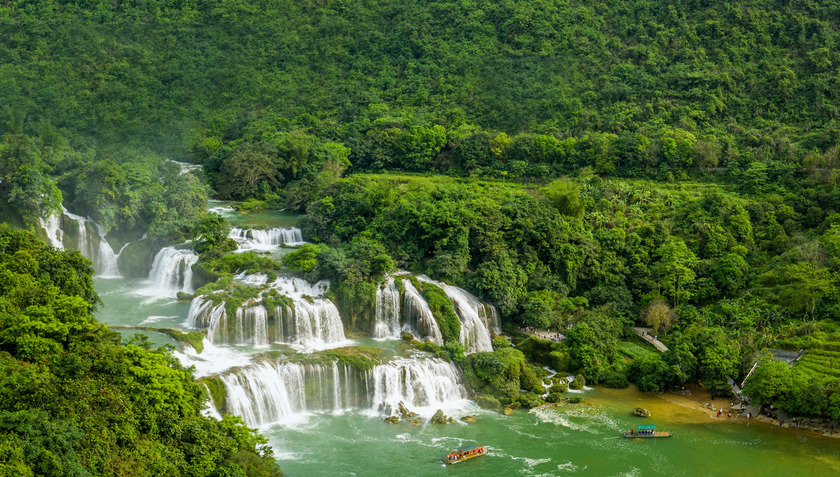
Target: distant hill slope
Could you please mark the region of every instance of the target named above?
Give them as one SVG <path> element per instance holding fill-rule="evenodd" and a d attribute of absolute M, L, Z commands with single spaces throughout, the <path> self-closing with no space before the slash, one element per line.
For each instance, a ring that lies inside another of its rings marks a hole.
<path fill-rule="evenodd" d="M 268 111 L 290 119 L 306 114 L 351 126 L 373 104 L 384 103 L 394 111 L 438 112 L 445 118 L 461 117 L 486 129 L 577 134 L 590 130 L 614 132 L 654 129 L 666 124 L 691 130 L 791 139 L 822 150 L 836 143 L 840 105 L 840 1 L 685 1 L 672 4 L 651 0 L 603 1 L 407 1 L 403 0 L 329 1 L 152 0 L 141 2 L 33 0 L 4 3 L 0 10 L 0 35 L 8 39 L 0 44 L 0 100 L 36 121 L 49 120 L 54 126 L 116 142 L 130 136 L 165 151 L 181 151 L 184 133 L 209 117 Z"/>

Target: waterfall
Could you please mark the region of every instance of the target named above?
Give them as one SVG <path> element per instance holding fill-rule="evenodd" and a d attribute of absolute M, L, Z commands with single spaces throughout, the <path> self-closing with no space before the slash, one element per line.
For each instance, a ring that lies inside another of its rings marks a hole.
<path fill-rule="evenodd" d="M 377 366 L 372 370 L 373 378 L 373 393 L 372 404 L 380 410 L 390 413 L 397 409 L 400 401 L 404 402 L 410 409 L 426 408 L 426 412 L 433 412 L 438 408 L 451 407 L 452 403 L 466 399 L 466 392 L 462 384 L 462 377 L 457 367 L 451 363 L 438 358 L 419 359 L 415 356 L 410 358 L 396 358 L 389 363 Z"/>
<path fill-rule="evenodd" d="M 403 305 L 404 313 L 407 325 L 413 330 L 418 339 L 427 339 L 437 345 L 444 345 L 443 338 L 437 322 L 434 317 L 428 304 L 417 289 L 413 285 L 410 281 L 404 279 L 405 293 L 403 299 Z"/>
<path fill-rule="evenodd" d="M 64 237 L 63 231 L 61 228 L 61 215 L 57 214 L 48 217 L 46 220 L 42 218 L 40 220 L 41 227 L 45 230 L 47 236 L 52 246 L 57 249 L 62 250 L 64 249 L 63 241 Z"/>
<path fill-rule="evenodd" d="M 432 280 L 421 274 L 417 279 L 437 285 L 443 290 L 452 302 L 455 311 L 459 317 L 461 324 L 459 340 L 464 346 L 467 354 L 484 351 L 492 351 L 491 331 L 498 334 L 502 332 L 498 313 L 493 306 L 483 304 L 474 296 L 460 288 Z"/>
<path fill-rule="evenodd" d="M 277 295 L 287 297 L 291 303 L 284 301 L 268 309 L 265 303 L 259 299 L 249 300 L 241 305 L 231 319 L 226 315 L 224 302 L 217 304 L 207 295 L 195 298 L 191 305 L 188 325 L 194 328 L 206 328 L 208 341 L 218 344 L 229 344 L 267 346 L 273 343 L 294 345 L 308 350 L 330 348 L 346 342 L 342 320 L 335 305 L 323 296 L 330 286 L 324 281 L 313 284 L 298 278 L 282 277 L 269 285 L 269 289 L 277 290 Z"/>
<path fill-rule="evenodd" d="M 460 288 L 444 284 L 441 288 L 445 291 L 447 295 L 452 301 L 456 312 L 461 320 L 460 342 L 464 345 L 467 353 L 471 353 L 483 351 L 493 351 L 490 331 L 497 333 L 501 332 L 497 314 L 488 312 L 486 306 L 475 297 L 464 290 Z M 495 317 L 496 322 L 492 321 Z"/>
<path fill-rule="evenodd" d="M 192 276 L 192 267 L 198 260 L 198 256 L 194 251 L 187 249 L 179 249 L 169 246 L 161 249 L 156 255 L 148 279 L 151 285 L 145 291 L 157 296 L 168 297 L 176 297 L 178 292 L 193 293 Z"/>
<path fill-rule="evenodd" d="M 92 262 L 97 276 L 108 278 L 120 277 L 116 256 L 106 238 L 106 233 L 100 225 L 81 216 L 73 214 L 62 207 L 62 213 L 39 220 L 53 246 L 58 249 L 66 249 L 65 243 L 69 238 L 62 227 L 62 217 L 66 217 L 75 222 L 78 231 L 74 248 L 79 251 Z M 96 228 L 97 236 L 93 239 L 89 236 L 88 223 Z"/>
<path fill-rule="evenodd" d="M 207 295 L 198 296 L 191 302 L 186 325 L 187 327 L 200 329 L 207 328 L 207 341 L 212 344 L 215 341 L 225 342 L 227 338 L 226 334 L 227 330 L 227 315 L 224 301 L 217 301 L 213 300 L 213 295 L 220 292 L 214 292 Z"/>
<path fill-rule="evenodd" d="M 259 347 L 266 347 L 269 345 L 267 312 L 264 306 L 260 305 L 253 305 L 251 301 L 237 309 L 237 313 L 236 318 L 237 324 L 236 343 L 249 343 Z M 250 332 L 246 334 L 246 329 Z"/>
<path fill-rule="evenodd" d="M 232 227 L 228 236 L 235 240 L 239 246 L 239 250 L 256 250 L 269 251 L 274 250 L 283 245 L 292 246 L 300 245 L 304 243 L 300 229 L 296 227 L 287 227 L 263 229 L 244 229 L 236 227 Z"/>
<path fill-rule="evenodd" d="M 294 299 L 294 307 L 276 306 L 274 310 L 274 317 L 277 322 L 278 335 L 274 342 L 295 345 L 308 349 L 325 349 L 347 341 L 345 337 L 343 326 L 338 310 L 332 302 L 326 299 L 315 299 L 311 302 L 305 299 Z"/>
<path fill-rule="evenodd" d="M 304 367 L 298 364 L 286 363 L 282 365 L 263 363 L 226 374 L 221 377 L 226 389 L 227 411 L 231 414 L 241 416 L 249 426 L 257 426 L 277 422 L 290 417 L 294 414 L 306 410 Z"/>
<path fill-rule="evenodd" d="M 377 339 L 385 339 L 390 338 L 399 339 L 401 330 L 400 323 L 400 293 L 395 284 L 394 278 L 389 278 L 383 287 L 381 286 L 377 288 L 375 304 L 375 324 L 373 337 Z"/>
<path fill-rule="evenodd" d="M 94 223 L 99 235 L 99 245 L 96 257 L 96 272 L 99 277 L 116 278 L 121 276 L 118 267 L 117 256 L 106 239 L 106 234 L 103 227 L 97 223 Z"/>
<path fill-rule="evenodd" d="M 335 360 L 331 363 L 306 365 L 281 361 L 260 363 L 232 370 L 220 376 L 226 388 L 227 412 L 241 416 L 248 426 L 257 426 L 286 421 L 306 412 L 340 412 L 351 409 L 367 409 L 390 414 L 401 400 L 411 409 L 430 416 L 437 408 L 455 408 L 463 404 L 466 394 L 460 372 L 455 365 L 437 358 L 416 356 L 409 358 L 397 358 L 365 372 Z"/>

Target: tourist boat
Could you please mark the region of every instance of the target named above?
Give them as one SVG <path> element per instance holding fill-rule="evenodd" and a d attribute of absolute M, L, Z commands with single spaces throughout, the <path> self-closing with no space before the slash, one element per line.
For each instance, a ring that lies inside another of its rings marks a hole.
<path fill-rule="evenodd" d="M 661 438 L 672 437 L 671 432 L 667 431 L 656 431 L 654 425 L 640 425 L 635 429 L 624 433 L 622 437 L 629 438 Z"/>
<path fill-rule="evenodd" d="M 462 462 L 478 456 L 484 455 L 488 452 L 484 446 L 475 446 L 469 445 L 467 446 L 462 446 L 457 449 L 442 459 L 442 462 L 446 464 L 454 464 Z"/>

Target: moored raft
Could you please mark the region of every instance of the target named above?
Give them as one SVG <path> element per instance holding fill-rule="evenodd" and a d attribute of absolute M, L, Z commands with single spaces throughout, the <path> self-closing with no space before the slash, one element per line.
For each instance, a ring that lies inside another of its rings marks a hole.
<path fill-rule="evenodd" d="M 483 446 L 475 446 L 469 445 L 467 446 L 462 446 L 457 449 L 442 459 L 442 462 L 446 464 L 455 464 L 486 454 L 488 450 Z"/>
<path fill-rule="evenodd" d="M 657 431 L 654 425 L 639 425 L 637 429 L 632 429 L 628 432 L 623 433 L 623 437 L 628 438 L 665 438 L 672 437 L 671 432 L 667 431 Z"/>

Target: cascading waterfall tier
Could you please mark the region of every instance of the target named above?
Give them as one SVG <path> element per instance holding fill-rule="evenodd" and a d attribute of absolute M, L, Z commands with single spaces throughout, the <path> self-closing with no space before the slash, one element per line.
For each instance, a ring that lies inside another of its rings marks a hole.
<path fill-rule="evenodd" d="M 276 343 L 293 345 L 308 349 L 325 349 L 347 342 L 338 310 L 332 302 L 323 296 L 329 288 L 329 283 L 324 281 L 313 284 L 298 278 L 281 277 L 265 287 L 259 299 L 249 299 L 238 307 L 235 314 L 229 314 L 226 308 L 223 294 L 219 292 L 197 297 L 192 301 L 187 325 L 196 328 L 206 328 L 208 340 L 212 343 L 264 346 Z M 243 277 L 246 282 L 250 279 Z"/>
<path fill-rule="evenodd" d="M 198 260 L 198 255 L 192 250 L 169 246 L 161 249 L 156 255 L 148 279 L 150 286 L 144 290 L 160 297 L 176 297 L 178 292 L 190 293 L 194 292 L 192 280 L 193 274 L 192 267 Z"/>
<path fill-rule="evenodd" d="M 427 339 L 438 345 L 443 345 L 442 333 L 427 303 L 420 292 L 408 279 L 402 280 L 404 291 L 401 298 L 394 280 L 401 279 L 399 275 L 389 279 L 377 289 L 375 312 L 374 337 L 378 339 L 399 338 L 401 331 L 410 332 L 420 339 Z M 501 334 L 500 317 L 495 307 L 483 303 L 463 289 L 432 280 L 425 276 L 418 276 L 419 281 L 431 283 L 441 288 L 450 300 L 461 324 L 459 340 L 464 346 L 467 353 L 483 351 L 492 351 L 491 333 Z"/>
<path fill-rule="evenodd" d="M 399 338 L 401 329 L 400 320 L 400 293 L 395 284 L 394 278 L 390 278 L 381 286 L 377 288 L 375 303 L 375 323 L 373 335 L 375 339 Z"/>
<path fill-rule="evenodd" d="M 398 358 L 364 371 L 337 361 L 330 364 L 306 364 L 292 363 L 282 360 L 261 363 L 233 370 L 219 376 L 226 389 L 226 413 L 240 415 L 249 426 L 258 426 L 290 420 L 296 415 L 312 412 L 339 412 L 355 409 L 367 409 L 390 415 L 402 401 L 413 410 L 431 415 L 437 408 L 454 408 L 462 405 L 467 393 L 462 383 L 462 376 L 455 365 L 437 358 L 416 356 L 409 358 Z"/>
<path fill-rule="evenodd" d="M 455 310 L 459 317 L 461 324 L 461 328 L 459 340 L 464 346 L 467 353 L 486 351 L 493 351 L 491 333 L 501 334 L 501 326 L 499 316 L 495 307 L 482 303 L 474 296 L 460 288 L 439 282 L 434 282 L 445 292 L 452 302 Z"/>
<path fill-rule="evenodd" d="M 238 249 L 241 251 L 253 250 L 262 251 L 268 251 L 275 250 L 281 246 L 297 246 L 304 243 L 300 229 L 296 227 L 285 227 L 261 229 L 247 229 L 232 227 L 228 236 L 238 243 Z"/>
<path fill-rule="evenodd" d="M 71 213 L 62 207 L 62 213 L 40 220 L 41 225 L 50 241 L 51 245 L 58 249 L 76 249 L 92 262 L 97 276 L 109 278 L 119 277 L 120 273 L 117 262 L 118 254 L 115 253 L 106 239 L 106 233 L 100 225 L 83 217 Z"/>

